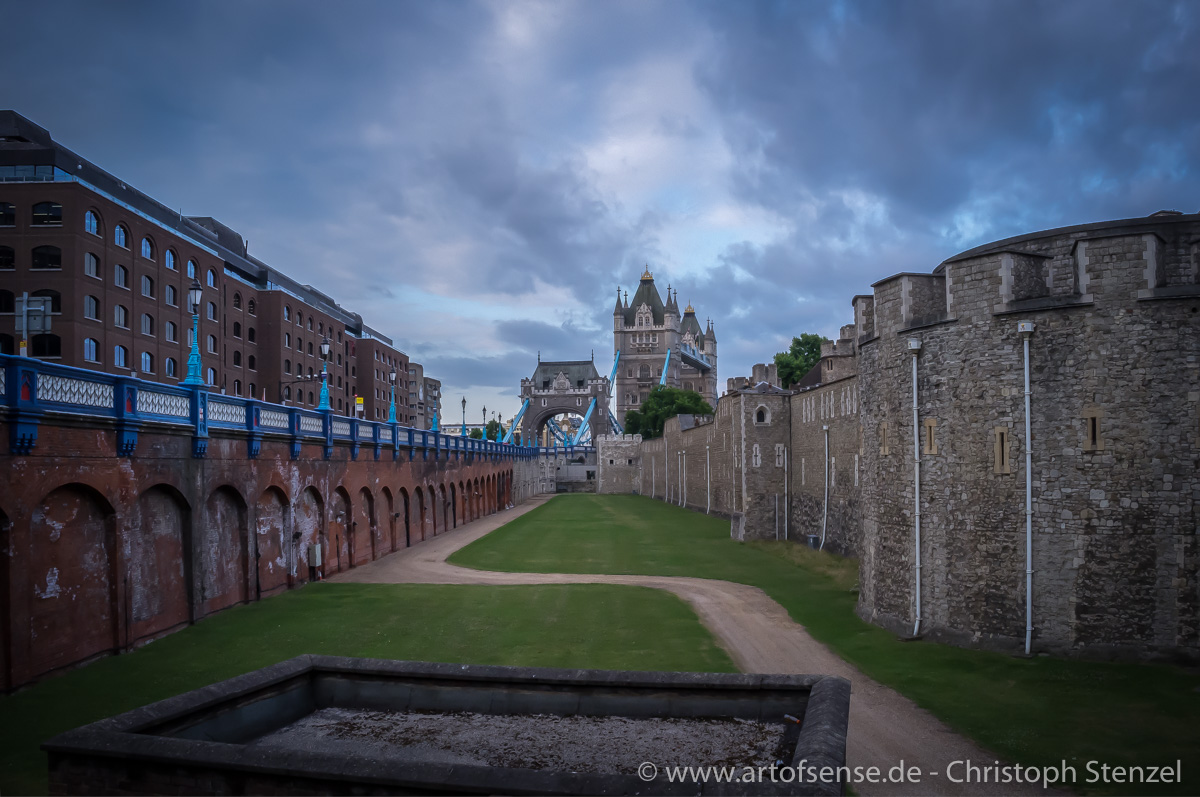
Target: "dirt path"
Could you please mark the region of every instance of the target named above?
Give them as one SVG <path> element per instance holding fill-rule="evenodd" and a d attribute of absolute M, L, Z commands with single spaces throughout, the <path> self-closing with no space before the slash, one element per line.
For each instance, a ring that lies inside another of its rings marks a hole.
<path fill-rule="evenodd" d="M 923 774 L 919 783 L 853 783 L 853 790 L 861 795 L 922 794 L 998 794 L 1043 793 L 1043 789 L 1015 784 L 955 784 L 946 777 L 947 766 L 954 761 L 971 761 L 978 766 L 991 766 L 997 757 L 945 726 L 941 721 L 897 692 L 870 679 L 811 637 L 783 608 L 758 588 L 731 582 L 694 578 L 655 576 L 512 573 L 474 570 L 447 564 L 446 558 L 461 548 L 549 500 L 541 496 L 507 510 L 467 524 L 448 533 L 329 579 L 344 582 L 514 585 L 600 583 L 645 586 L 669 591 L 687 601 L 742 671 L 759 673 L 832 674 L 847 678 L 852 684 L 847 756 L 849 766 L 875 766 L 885 773 L 899 763 L 919 767 Z M 964 770 L 961 764 L 953 772 L 960 778 Z"/>

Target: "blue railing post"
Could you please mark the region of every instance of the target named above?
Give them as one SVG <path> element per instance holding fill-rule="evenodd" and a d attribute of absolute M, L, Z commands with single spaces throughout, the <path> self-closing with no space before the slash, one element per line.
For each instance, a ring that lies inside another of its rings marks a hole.
<path fill-rule="evenodd" d="M 206 457 L 209 437 L 208 432 L 208 391 L 202 386 L 192 386 L 190 389 L 191 421 L 193 428 L 192 453 L 194 458 L 202 458 Z"/>
<path fill-rule="evenodd" d="M 128 377 L 119 376 L 115 378 L 114 403 L 114 413 L 116 417 L 117 445 L 118 456 L 131 456 L 135 450 L 141 425 L 137 412 L 137 394 L 139 381 Z"/>
<path fill-rule="evenodd" d="M 409 460 L 412 461 L 415 455 L 415 430 L 411 427 L 407 429 L 407 434 L 409 453 Z"/>
<path fill-rule="evenodd" d="M 389 425 L 390 425 L 393 454 L 393 461 L 397 461 L 399 454 L 399 426 L 394 420 Z"/>
<path fill-rule="evenodd" d="M 356 461 L 360 450 L 359 435 L 360 424 L 364 423 L 355 417 L 350 419 L 351 450 L 350 451 L 352 461 Z"/>
<path fill-rule="evenodd" d="M 333 450 L 333 432 L 332 428 L 333 418 L 333 412 L 327 409 L 318 411 L 322 414 L 324 437 L 324 459 L 328 460 L 332 458 Z"/>
<path fill-rule="evenodd" d="M 260 409 L 252 398 L 246 404 L 247 452 L 248 459 L 257 459 L 260 453 L 262 439 Z"/>
<path fill-rule="evenodd" d="M 37 401 L 37 384 L 38 374 L 34 367 L 11 359 L 6 367 L 5 386 L 7 397 L 6 404 L 14 410 L 10 418 L 10 449 L 13 454 L 28 454 L 36 444 L 40 419 L 43 413 Z"/>
<path fill-rule="evenodd" d="M 292 460 L 298 459 L 301 452 L 303 433 L 301 426 L 301 413 L 298 409 L 289 408 L 289 425 L 292 433 L 292 437 L 290 443 L 290 455 Z"/>

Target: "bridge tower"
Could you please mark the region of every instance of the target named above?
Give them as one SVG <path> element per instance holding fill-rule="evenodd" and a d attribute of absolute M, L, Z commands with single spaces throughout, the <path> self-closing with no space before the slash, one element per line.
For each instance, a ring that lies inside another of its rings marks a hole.
<path fill-rule="evenodd" d="M 541 439 L 540 435 L 546 424 L 557 416 L 569 414 L 587 418 L 589 429 L 595 430 L 595 434 L 608 434 L 610 425 L 608 402 L 610 383 L 608 378 L 598 373 L 592 361 L 539 361 L 532 377 L 521 380 L 521 399 L 528 402 L 521 418 L 522 439 L 530 442 Z"/>
<path fill-rule="evenodd" d="M 647 266 L 631 301 L 626 292 L 624 300 L 619 287 L 614 312 L 614 356 L 621 355 L 614 387 L 617 420 L 623 425 L 627 411 L 638 408 L 655 385 L 662 383 L 672 387 L 693 390 L 715 407 L 717 398 L 717 346 L 715 332 L 710 319 L 702 328 L 690 303 L 681 315 L 678 304 L 678 292 L 668 286 L 665 304 L 656 286 L 652 274 Z M 666 379 L 662 379 L 664 364 L 667 369 Z"/>

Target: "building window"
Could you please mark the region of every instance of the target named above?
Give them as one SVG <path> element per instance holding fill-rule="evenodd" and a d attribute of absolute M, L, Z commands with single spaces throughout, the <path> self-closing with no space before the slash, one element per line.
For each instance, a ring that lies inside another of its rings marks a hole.
<path fill-rule="evenodd" d="M 298 337 L 296 343 L 296 350 L 303 353 L 304 348 L 302 339 Z"/>
<path fill-rule="evenodd" d="M 85 361 L 92 362 L 98 362 L 98 343 L 95 339 L 89 338 L 85 338 L 83 345 L 83 353 Z"/>
<path fill-rule="evenodd" d="M 15 269 L 15 252 L 12 247 L 4 246 L 0 246 L 0 270 L 11 270 Z"/>
<path fill-rule="evenodd" d="M 248 327 L 247 332 L 247 340 L 252 343 L 256 343 L 256 335 L 254 327 Z"/>
<path fill-rule="evenodd" d="M 141 371 L 144 373 L 154 373 L 154 364 L 153 355 L 148 352 L 143 352 L 141 356 Z"/>
<path fill-rule="evenodd" d="M 233 336 L 236 338 L 241 338 L 241 324 L 238 322 L 234 322 L 233 327 Z"/>
<path fill-rule="evenodd" d="M 290 333 L 285 333 L 285 339 L 284 344 L 286 348 L 291 349 L 291 340 Z"/>
<path fill-rule="evenodd" d="M 234 395 L 241 396 L 241 384 L 240 380 L 235 379 L 233 384 L 234 388 Z"/>
<path fill-rule="evenodd" d="M 215 303 L 211 302 L 207 302 L 207 318 L 210 320 L 217 320 L 217 312 Z"/>
<path fill-rule="evenodd" d="M 128 367 L 128 351 L 124 346 L 118 345 L 114 347 L 114 367 L 124 368 Z"/>
<path fill-rule="evenodd" d="M 247 308 L 250 315 L 256 315 L 256 301 L 252 298 L 248 300 L 248 306 Z"/>
<path fill-rule="evenodd" d="M 146 259 L 153 260 L 155 256 L 155 251 L 153 243 L 148 237 L 144 237 L 141 242 L 141 256 Z"/>
<path fill-rule="evenodd" d="M 177 337 L 177 325 L 171 321 L 167 321 L 164 325 L 164 337 L 169 342 L 178 342 Z"/>
<path fill-rule="evenodd" d="M 97 257 L 93 253 L 89 252 L 84 254 L 84 272 L 87 277 L 100 278 L 99 271 L 99 262 Z"/>
<path fill-rule="evenodd" d="M 61 226 L 62 222 L 62 205 L 56 202 L 43 202 L 33 205 L 32 226 Z"/>
<path fill-rule="evenodd" d="M 207 273 L 206 278 L 207 285 L 210 287 L 216 287 L 216 271 L 210 268 Z"/>
<path fill-rule="evenodd" d="M 0 227 L 8 227 L 15 226 L 15 206 L 10 203 L 0 202 Z"/>
<path fill-rule="evenodd" d="M 254 355 L 249 355 L 247 359 L 247 365 L 250 370 L 256 370 L 256 359 Z"/>
<path fill-rule="evenodd" d="M 1099 409 L 1089 409 L 1083 414 L 1084 428 L 1084 438 L 1082 450 L 1086 452 L 1097 452 L 1105 450 L 1100 428 L 1100 421 L 1103 416 L 1103 411 Z"/>
<path fill-rule="evenodd" d="M 755 412 L 755 425 L 768 425 L 771 421 L 771 417 L 769 409 L 764 405 L 760 405 Z"/>
<path fill-rule="evenodd" d="M 923 420 L 924 436 L 924 449 L 923 453 L 927 454 L 936 455 L 938 452 L 935 435 L 935 431 L 937 422 L 935 418 L 927 418 Z"/>
<path fill-rule="evenodd" d="M 173 250 L 167 248 L 164 258 L 164 264 L 167 269 L 173 270 L 177 270 L 176 256 Z"/>
<path fill-rule="evenodd" d="M 206 383 L 210 386 L 215 386 L 215 381 L 216 374 L 215 369 L 209 367 L 206 372 Z"/>
<path fill-rule="evenodd" d="M 98 298 L 94 296 L 88 295 L 84 297 L 84 314 L 85 318 L 93 320 L 100 320 L 100 306 Z"/>
<path fill-rule="evenodd" d="M 217 343 L 215 335 L 207 335 L 207 349 L 209 353 L 217 353 Z"/>
<path fill-rule="evenodd" d="M 154 335 L 154 320 L 152 316 L 144 313 L 141 317 L 141 332 L 145 335 Z"/>
<path fill-rule="evenodd" d="M 759 444 L 754 444 L 752 450 L 752 457 L 751 461 L 752 467 L 757 468 L 761 466 L 761 453 Z"/>
<path fill-rule="evenodd" d="M 164 298 L 167 305 L 172 306 L 177 306 L 178 304 L 176 287 L 172 285 L 166 285 L 164 291 Z"/>
<path fill-rule="evenodd" d="M 241 352 L 234 350 L 232 357 L 232 363 L 234 367 L 241 367 Z"/>
<path fill-rule="evenodd" d="M 120 328 L 128 328 L 128 310 L 123 306 L 118 304 L 114 306 L 114 325 Z"/>
<path fill-rule="evenodd" d="M 119 287 L 124 288 L 128 288 L 128 271 L 124 266 L 117 264 L 114 268 L 114 284 Z"/>
<path fill-rule="evenodd" d="M 233 299 L 233 307 L 236 309 L 241 309 L 242 305 L 242 300 L 239 292 L 235 292 Z"/>
<path fill-rule="evenodd" d="M 285 387 L 283 396 L 285 400 L 291 400 L 291 387 Z"/>
<path fill-rule="evenodd" d="M 775 444 L 775 467 L 783 467 L 784 461 L 784 448 L 783 444 Z"/>
<path fill-rule="evenodd" d="M 997 474 L 1011 474 L 1009 435 L 1009 429 L 1006 427 L 995 427 L 994 432 L 994 472 Z"/>
<path fill-rule="evenodd" d="M 283 369 L 285 374 L 291 374 L 291 362 L 289 359 L 285 359 Z"/>
<path fill-rule="evenodd" d="M 154 281 L 150 276 L 143 275 L 141 282 L 141 287 L 142 295 L 150 298 L 154 298 Z"/>
<path fill-rule="evenodd" d="M 291 312 L 290 307 L 285 305 L 283 309 L 283 317 L 285 321 L 291 321 Z"/>
<path fill-rule="evenodd" d="M 119 224 L 114 228 L 114 242 L 117 246 L 128 249 L 128 231 L 123 225 Z"/>
<path fill-rule="evenodd" d="M 178 376 L 178 368 L 177 361 L 173 358 L 167 357 L 164 362 L 164 369 L 166 376 L 177 378 Z"/>
<path fill-rule="evenodd" d="M 10 314 L 15 312 L 15 294 L 11 291 L 0 289 L 0 313 Z"/>
<path fill-rule="evenodd" d="M 45 357 L 52 358 L 61 356 L 61 340 L 58 335 L 52 334 L 41 334 L 32 336 L 31 340 L 32 356 L 37 357 Z"/>
<path fill-rule="evenodd" d="M 187 266 L 187 276 L 194 279 L 196 277 L 197 269 L 197 265 L 195 261 L 189 259 Z"/>
<path fill-rule="evenodd" d="M 314 349 L 313 348 L 313 343 L 309 342 L 308 346 L 308 350 L 307 352 L 309 356 L 313 356 Z"/>
<path fill-rule="evenodd" d="M 308 318 L 307 327 L 308 331 L 312 331 L 314 326 L 313 321 L 313 319 L 310 315 Z"/>
<path fill-rule="evenodd" d="M 94 211 L 88 210 L 85 214 L 85 231 L 88 233 L 99 236 L 100 234 L 100 228 L 98 216 Z"/>
<path fill-rule="evenodd" d="M 887 456 L 890 452 L 889 437 L 888 422 L 882 421 L 879 425 L 880 454 Z"/>
<path fill-rule="evenodd" d="M 31 268 L 37 270 L 48 270 L 61 269 L 62 258 L 61 257 L 61 249 L 56 246 L 44 245 L 33 248 L 32 253 L 32 261 Z"/>

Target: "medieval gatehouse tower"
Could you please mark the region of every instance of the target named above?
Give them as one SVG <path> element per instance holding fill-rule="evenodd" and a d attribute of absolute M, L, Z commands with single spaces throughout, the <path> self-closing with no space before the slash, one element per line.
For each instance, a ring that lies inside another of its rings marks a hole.
<path fill-rule="evenodd" d="M 689 304 L 681 315 L 678 304 L 678 293 L 669 286 L 665 304 L 648 267 L 643 274 L 632 300 L 618 288 L 614 317 L 614 356 L 620 355 L 614 390 L 618 421 L 623 425 L 628 411 L 639 407 L 654 386 L 660 383 L 665 365 L 668 372 L 664 383 L 668 386 L 697 392 L 714 407 L 717 399 L 717 344 L 711 319 L 702 327 L 698 321 L 693 307 Z"/>

